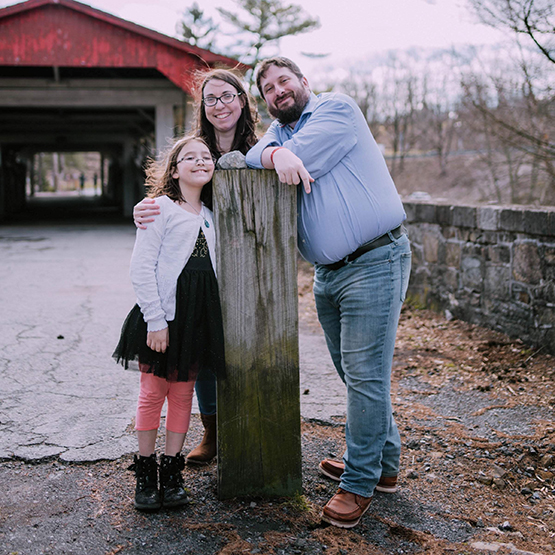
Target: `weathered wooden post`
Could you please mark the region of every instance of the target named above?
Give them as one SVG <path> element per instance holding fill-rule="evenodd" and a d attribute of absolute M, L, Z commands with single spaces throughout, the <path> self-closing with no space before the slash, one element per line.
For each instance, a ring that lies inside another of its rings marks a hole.
<path fill-rule="evenodd" d="M 227 378 L 218 382 L 218 494 L 221 499 L 244 496 L 289 496 L 301 491 L 300 406 L 299 379 L 296 229 L 296 188 L 281 184 L 273 171 L 251 170 L 219 170 L 214 175 L 214 208 L 217 225 L 218 257 L 218 278 L 222 303 L 226 356 Z"/>

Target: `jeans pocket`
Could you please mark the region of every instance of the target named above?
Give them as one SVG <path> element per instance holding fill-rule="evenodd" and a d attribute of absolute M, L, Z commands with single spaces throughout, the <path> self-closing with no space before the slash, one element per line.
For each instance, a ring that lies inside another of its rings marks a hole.
<path fill-rule="evenodd" d="M 411 253 L 401 254 L 400 262 L 401 272 L 401 302 L 405 301 L 408 288 L 411 269 Z"/>

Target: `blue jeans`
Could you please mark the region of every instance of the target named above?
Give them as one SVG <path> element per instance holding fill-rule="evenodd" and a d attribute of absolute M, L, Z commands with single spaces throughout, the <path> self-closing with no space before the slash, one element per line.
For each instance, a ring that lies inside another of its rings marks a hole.
<path fill-rule="evenodd" d="M 200 413 L 206 415 L 211 415 L 216 414 L 216 378 L 214 374 L 208 370 L 201 370 L 198 377 L 195 385 L 195 389 Z"/>
<path fill-rule="evenodd" d="M 370 251 L 335 271 L 320 265 L 315 266 L 314 292 L 318 314 L 333 362 L 347 389 L 346 451 L 344 455 L 345 471 L 341 480 L 341 489 L 369 498 L 381 476 L 393 476 L 398 475 L 401 443 L 398 430 L 393 417 L 390 393 L 391 371 L 395 340 L 401 307 L 406 295 L 411 265 L 410 243 L 405 233 L 397 240 L 390 234 L 393 243 Z"/>

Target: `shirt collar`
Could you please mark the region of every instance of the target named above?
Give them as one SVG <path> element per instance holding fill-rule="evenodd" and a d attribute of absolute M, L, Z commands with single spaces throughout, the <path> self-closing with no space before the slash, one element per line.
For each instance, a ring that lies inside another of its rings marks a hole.
<path fill-rule="evenodd" d="M 312 92 L 311 92 L 307 103 L 300 117 L 295 126 L 297 129 L 298 124 L 304 119 L 310 115 L 314 110 L 318 101 L 318 97 Z M 281 128 L 289 127 L 289 124 L 283 124 L 279 123 Z"/>

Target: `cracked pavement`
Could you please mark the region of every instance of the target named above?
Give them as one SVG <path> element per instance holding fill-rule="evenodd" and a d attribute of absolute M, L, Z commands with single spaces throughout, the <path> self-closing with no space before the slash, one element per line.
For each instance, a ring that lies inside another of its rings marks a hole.
<path fill-rule="evenodd" d="M 38 460 L 51 457 L 74 462 L 113 460 L 136 450 L 136 442 L 132 427 L 138 390 L 138 376 L 116 364 L 111 357 L 123 320 L 136 300 L 128 275 L 129 262 L 134 242 L 135 228 L 128 220 L 99 221 L 77 220 L 73 222 L 11 223 L 0 226 L 0 279 L 3 286 L 0 293 L 0 459 Z M 301 381 L 301 414 L 305 419 L 327 422 L 345 414 L 344 388 L 333 367 L 322 333 L 301 328 L 300 337 Z M 193 412 L 199 412 L 195 401 Z"/>

